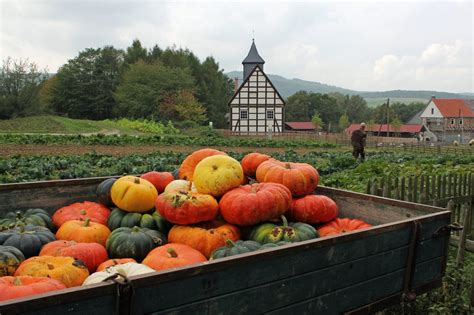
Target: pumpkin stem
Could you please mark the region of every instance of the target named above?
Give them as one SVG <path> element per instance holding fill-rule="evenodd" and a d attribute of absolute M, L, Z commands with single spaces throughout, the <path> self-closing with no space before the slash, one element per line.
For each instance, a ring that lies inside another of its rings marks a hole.
<path fill-rule="evenodd" d="M 178 255 L 174 249 L 172 248 L 168 248 L 167 251 L 169 253 L 172 258 L 177 258 L 178 256 Z"/>
<path fill-rule="evenodd" d="M 231 248 L 232 248 L 236 245 L 235 244 L 231 239 L 228 239 L 224 242 L 226 243 L 226 247 Z"/>
<path fill-rule="evenodd" d="M 16 211 L 16 218 L 18 219 L 22 219 L 22 217 L 23 217 L 21 212 L 20 211 Z"/>
<path fill-rule="evenodd" d="M 85 222 L 84 227 L 88 227 L 90 222 L 90 218 L 86 218 Z"/>
<path fill-rule="evenodd" d="M 285 216 L 283 215 L 281 215 L 281 218 L 283 222 L 283 226 L 286 227 L 288 227 L 288 222 Z"/>
<path fill-rule="evenodd" d="M 136 232 L 135 233 L 140 231 L 140 228 L 138 226 L 134 226 L 132 229 L 132 232 Z"/>
<path fill-rule="evenodd" d="M 136 184 L 140 184 L 140 178 L 136 177 L 134 180 L 135 185 Z"/>
<path fill-rule="evenodd" d="M 188 190 L 190 193 L 192 190 L 192 186 L 193 182 L 191 181 L 189 181 Z"/>
<path fill-rule="evenodd" d="M 87 214 L 85 210 L 86 209 L 82 209 L 80 212 L 81 215 L 86 215 Z"/>
<path fill-rule="evenodd" d="M 291 165 L 289 162 L 285 164 L 285 168 L 287 169 L 291 169 Z"/>
<path fill-rule="evenodd" d="M 22 285 L 22 283 L 19 277 L 15 277 L 13 283 L 14 286 L 18 286 Z"/>
<path fill-rule="evenodd" d="M 49 270 L 53 270 L 54 269 L 54 265 L 48 263 L 47 266 Z"/>

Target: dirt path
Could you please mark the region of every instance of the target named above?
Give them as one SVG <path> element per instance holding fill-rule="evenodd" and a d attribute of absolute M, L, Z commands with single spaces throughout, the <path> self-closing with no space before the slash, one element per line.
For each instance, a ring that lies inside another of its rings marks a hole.
<path fill-rule="evenodd" d="M 24 145 L 0 144 L 0 156 L 6 157 L 14 155 L 79 155 L 94 152 L 101 154 L 108 154 L 118 156 L 134 154 L 145 154 L 158 151 L 165 152 L 169 151 L 178 152 L 193 152 L 201 147 L 197 147 L 152 145 L 122 146 L 94 145 Z M 228 152 L 259 152 L 263 153 L 276 152 L 284 152 L 286 148 L 266 148 L 244 147 L 214 147 L 213 148 Z M 293 150 L 299 153 L 304 153 L 319 150 L 328 150 L 326 149 L 298 148 Z"/>

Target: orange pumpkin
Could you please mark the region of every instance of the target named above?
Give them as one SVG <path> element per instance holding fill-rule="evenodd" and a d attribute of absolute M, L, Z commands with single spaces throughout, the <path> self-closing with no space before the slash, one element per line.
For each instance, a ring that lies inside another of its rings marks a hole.
<path fill-rule="evenodd" d="M 218 150 L 207 148 L 206 148 L 195 151 L 184 159 L 179 169 L 179 178 L 184 179 L 189 181 L 193 181 L 194 170 L 197 164 L 202 160 L 207 157 L 215 155 L 227 155 L 226 153 Z"/>
<path fill-rule="evenodd" d="M 258 153 L 254 152 L 255 153 L 250 153 L 245 156 L 244 157 L 241 161 L 241 164 L 245 175 L 252 178 L 255 178 L 256 172 L 257 169 L 260 164 L 267 160 L 271 159 L 271 157 L 265 154 Z"/>
<path fill-rule="evenodd" d="M 314 167 L 306 163 L 300 163 L 282 162 L 275 160 L 267 160 L 259 165 L 256 172 L 256 178 L 258 182 L 270 182 L 279 183 L 289 188 L 293 196 L 302 196 L 313 192 L 317 187 L 319 180 L 319 173 Z"/>
<path fill-rule="evenodd" d="M 293 199 L 291 206 L 288 212 L 291 221 L 298 222 L 302 222 L 306 223 L 313 224 L 328 222 L 336 218 L 338 214 L 338 209 L 336 203 L 330 198 L 326 196 L 322 195 L 309 195 L 297 199 Z"/>
<path fill-rule="evenodd" d="M 240 232 L 237 227 L 221 221 L 212 221 L 190 226 L 185 226 L 175 225 L 170 231 L 168 235 L 168 241 L 171 243 L 185 244 L 199 251 L 205 256 L 209 258 L 212 253 L 215 249 L 226 245 L 226 240 L 230 239 L 233 241 L 240 239 Z"/>
<path fill-rule="evenodd" d="M 69 257 L 39 256 L 35 256 L 24 261 L 15 272 L 15 276 L 25 276 L 48 277 L 59 281 L 68 287 L 80 286 L 89 274 L 87 267 L 82 261 Z"/>
<path fill-rule="evenodd" d="M 166 192 L 160 195 L 156 200 L 155 207 L 159 214 L 167 220 L 172 223 L 185 225 L 198 223 L 200 222 L 213 220 L 218 215 L 218 204 L 215 198 L 210 195 L 203 194 L 186 191 L 173 191 L 169 192 Z"/>
<path fill-rule="evenodd" d="M 174 243 L 170 243 L 165 245 L 157 247 L 151 251 L 143 261 L 142 263 L 155 270 L 159 271 L 173 268 L 177 268 L 189 265 L 207 261 L 207 258 L 198 251 L 187 245 Z"/>
<path fill-rule="evenodd" d="M 92 222 L 88 218 L 84 221 L 75 220 L 68 221 L 62 225 L 59 229 L 56 234 L 56 238 L 59 240 L 73 240 L 79 243 L 83 242 L 86 243 L 98 243 L 105 247 L 106 242 L 108 237 L 111 232 L 107 226 L 98 223 Z"/>
<path fill-rule="evenodd" d="M 64 284 L 56 280 L 45 277 L 21 276 L 16 277 L 10 276 L 0 277 L 0 301 L 2 301 L 24 297 L 57 290 L 65 289 L 66 287 Z"/>
<path fill-rule="evenodd" d="M 357 230 L 362 229 L 371 228 L 369 227 L 373 226 L 361 220 L 356 219 L 344 218 L 337 218 L 332 221 L 325 224 L 318 228 L 318 232 L 321 237 L 340 234 Z"/>
<path fill-rule="evenodd" d="M 118 259 L 110 259 L 105 261 L 98 266 L 96 272 L 103 271 L 103 270 L 111 266 L 114 266 L 119 264 L 123 264 L 131 262 L 136 263 L 136 260 L 132 258 L 120 258 Z"/>
<path fill-rule="evenodd" d="M 147 180 L 133 176 L 125 176 L 118 179 L 113 185 L 111 189 L 111 198 L 114 204 L 119 208 L 125 211 L 142 213 L 149 212 L 153 207 L 158 195 L 157 189 Z"/>
<path fill-rule="evenodd" d="M 174 180 L 173 174 L 169 172 L 162 172 L 153 171 L 145 173 L 139 177 L 146 180 L 147 180 L 154 185 L 155 188 L 157 189 L 158 193 L 162 193 L 167 185 Z"/>
<path fill-rule="evenodd" d="M 109 259 L 105 247 L 97 243 L 78 243 L 74 241 L 69 241 L 59 240 L 48 243 L 44 246 L 39 254 L 41 256 L 47 255 L 52 256 L 66 256 L 73 257 L 82 261 L 87 265 L 89 272 L 94 272 L 100 264 Z"/>
<path fill-rule="evenodd" d="M 76 220 L 84 220 L 88 218 L 93 222 L 95 222 L 106 225 L 107 224 L 107 220 L 111 212 L 110 209 L 103 205 L 98 203 L 87 201 L 82 202 L 77 202 L 61 208 L 57 210 L 54 214 L 52 218 L 54 224 L 58 229 L 65 221 Z"/>
<path fill-rule="evenodd" d="M 288 188 L 281 184 L 273 183 L 256 183 L 251 185 L 244 185 L 229 191 L 222 197 L 219 203 L 220 212 L 225 220 L 231 224 L 244 225 L 253 225 L 265 221 L 278 218 L 287 211 L 291 204 L 292 198 L 291 193 Z"/>

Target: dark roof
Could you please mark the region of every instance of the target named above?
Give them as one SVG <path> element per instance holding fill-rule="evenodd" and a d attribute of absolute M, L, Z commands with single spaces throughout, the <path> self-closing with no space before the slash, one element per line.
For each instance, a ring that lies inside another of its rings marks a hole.
<path fill-rule="evenodd" d="M 246 58 L 242 61 L 242 64 L 264 64 L 265 62 L 261 56 L 258 53 L 257 49 L 255 45 L 254 40 L 252 40 L 252 44 L 248 54 Z"/>
<path fill-rule="evenodd" d="M 413 116 L 413 117 L 406 123 L 410 125 L 417 124 L 422 124 L 422 120 L 421 117 L 420 117 L 424 110 L 422 110 L 420 111 Z"/>
<path fill-rule="evenodd" d="M 285 122 L 285 126 L 286 125 L 290 128 L 296 130 L 315 130 L 315 126 L 311 123 L 313 122 Z"/>

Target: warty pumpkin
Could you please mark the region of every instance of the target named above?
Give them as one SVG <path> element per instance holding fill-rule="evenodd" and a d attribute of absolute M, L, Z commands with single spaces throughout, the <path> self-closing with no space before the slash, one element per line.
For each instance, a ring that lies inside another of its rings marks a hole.
<path fill-rule="evenodd" d="M 35 256 L 37 257 L 32 257 L 24 261 L 18 268 L 15 273 L 15 276 L 25 276 L 48 277 L 59 281 L 67 287 L 72 287 L 81 285 L 86 278 L 88 277 L 89 273 L 87 266 L 82 261 L 74 259 L 73 257 Z"/>
<path fill-rule="evenodd" d="M 15 277 L 11 276 L 7 276 L 3 277 L 0 277 L 0 301 L 4 301 L 48 292 L 58 290 L 64 289 L 67 287 L 64 284 L 57 280 L 44 277 L 22 276 Z"/>
<path fill-rule="evenodd" d="M 198 263 L 207 261 L 207 259 L 202 253 L 195 249 L 187 245 L 183 244 L 170 243 L 165 245 L 158 247 L 151 251 L 143 261 L 143 265 L 144 264 L 158 271 L 186 266 Z"/>
<path fill-rule="evenodd" d="M 273 183 L 256 183 L 251 185 L 246 185 L 235 188 L 225 193 L 219 202 L 219 206 L 220 212 L 225 220 L 232 224 L 243 225 L 248 226 L 273 219 L 277 219 L 288 210 L 291 204 L 292 196 L 288 188 L 281 184 Z"/>
<path fill-rule="evenodd" d="M 113 185 L 111 189 L 111 197 L 114 204 L 121 209 L 130 212 L 136 212 L 145 213 L 150 211 L 154 206 L 158 193 L 153 184 L 146 180 L 135 176 L 125 176 L 118 179 Z"/>
<path fill-rule="evenodd" d="M 240 237 L 240 231 L 237 227 L 224 222 L 215 220 L 213 221 L 188 226 L 176 225 L 171 229 L 168 235 L 168 241 L 171 243 L 185 244 L 199 251 L 208 259 L 214 250 L 225 245 L 227 240 L 237 241 Z"/>
<path fill-rule="evenodd" d="M 107 239 L 111 232 L 107 226 L 98 223 L 92 222 L 88 219 L 84 221 L 74 220 L 65 222 L 58 230 L 56 236 L 58 240 L 73 240 L 79 243 L 83 242 L 87 243 L 91 243 L 95 242 L 105 246 Z"/>
<path fill-rule="evenodd" d="M 303 196 L 312 193 L 318 185 L 319 179 L 319 173 L 314 167 L 306 163 L 300 163 L 282 162 L 272 159 L 264 162 L 259 165 L 256 172 L 256 178 L 258 182 L 271 182 L 283 184 L 285 186 L 290 190 L 293 196 Z"/>
<path fill-rule="evenodd" d="M 13 275 L 16 270 L 21 263 L 25 260 L 23 253 L 18 249 L 12 246 L 4 246 L 0 245 L 0 277 L 9 276 Z"/>
<path fill-rule="evenodd" d="M 372 227 L 373 226 L 361 220 L 348 218 L 337 218 L 323 225 L 318 228 L 318 231 L 321 237 L 341 234 L 344 233 Z"/>
<path fill-rule="evenodd" d="M 213 220 L 217 215 L 219 206 L 216 200 L 213 196 L 207 194 L 203 194 L 185 191 L 172 191 L 170 192 L 165 192 L 158 196 L 155 205 L 156 210 L 168 221 L 175 224 L 179 224 L 183 225 L 199 223 L 200 222 Z"/>
<path fill-rule="evenodd" d="M 39 254 L 41 256 L 47 255 L 50 256 L 67 256 L 75 258 L 80 260 L 84 262 L 91 273 L 95 271 L 100 264 L 108 260 L 108 256 L 105 247 L 97 243 L 79 243 L 72 241 L 57 240 L 44 245 Z"/>
<path fill-rule="evenodd" d="M 88 201 L 78 202 L 63 207 L 59 209 L 54 213 L 52 218 L 54 225 L 58 228 L 67 221 L 76 220 L 83 220 L 90 219 L 90 221 L 98 223 L 105 225 L 107 224 L 107 220 L 111 212 L 109 208 L 108 208 L 102 204 Z"/>
<path fill-rule="evenodd" d="M 195 168 L 200 161 L 207 157 L 215 155 L 227 155 L 226 153 L 218 150 L 208 148 L 204 148 L 193 152 L 184 159 L 179 169 L 179 178 L 190 181 L 194 181 L 194 175 Z"/>
<path fill-rule="evenodd" d="M 319 236 L 315 228 L 308 224 L 303 223 L 299 222 L 293 223 L 288 223 L 285 216 L 281 216 L 283 222 L 281 226 L 273 223 L 264 223 L 255 227 L 250 234 L 249 239 L 259 242 L 263 244 L 270 243 L 277 243 L 281 241 L 292 242 L 296 242 L 303 241 L 316 238 Z"/>
<path fill-rule="evenodd" d="M 322 195 L 308 195 L 301 198 L 293 199 L 291 206 L 288 212 L 288 217 L 293 221 L 302 222 L 306 223 L 313 224 L 328 222 L 336 218 L 338 214 L 338 208 L 335 202 L 330 198 L 326 196 Z"/>

